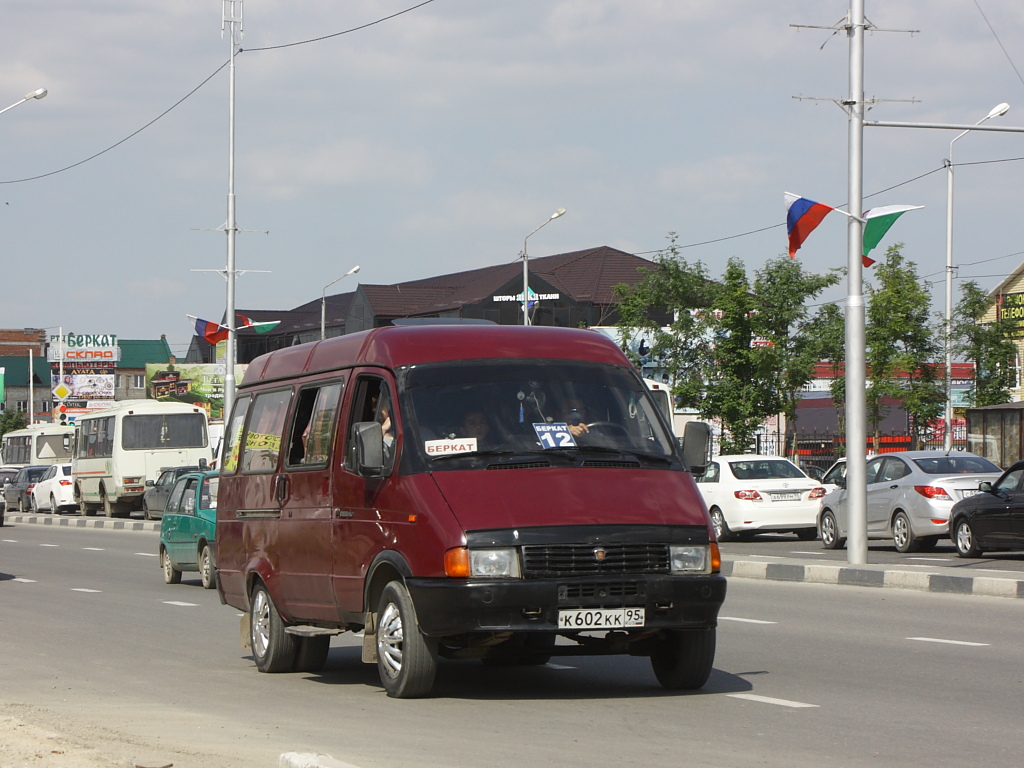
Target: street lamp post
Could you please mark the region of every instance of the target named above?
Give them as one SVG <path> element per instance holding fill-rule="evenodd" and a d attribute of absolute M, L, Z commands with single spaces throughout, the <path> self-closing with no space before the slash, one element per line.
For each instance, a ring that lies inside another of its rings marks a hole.
<path fill-rule="evenodd" d="M 530 326 L 528 307 L 528 265 L 527 242 L 528 238 L 538 231 L 548 223 L 566 213 L 566 209 L 563 207 L 557 210 L 546 220 L 527 235 L 524 239 L 524 244 L 522 253 L 523 263 L 523 326 Z"/>
<path fill-rule="evenodd" d="M 321 314 L 320 339 L 325 340 L 326 304 L 326 291 L 333 285 L 346 277 L 359 272 L 361 266 L 357 265 L 343 275 L 325 286 L 322 293 Z"/>
<path fill-rule="evenodd" d="M 954 180 L 953 161 L 953 144 L 972 129 L 967 129 L 958 134 L 950 143 L 947 167 L 947 212 L 946 233 L 947 237 L 946 258 L 945 303 L 945 381 L 946 397 L 944 417 L 944 450 L 948 451 L 952 450 L 953 430 L 952 375 L 952 344 L 951 337 L 952 327 L 953 273 L 954 269 L 952 252 L 953 206 L 953 184 Z M 1006 114 L 1010 104 L 1002 103 L 993 108 L 987 115 L 975 124 L 980 125 L 988 120 Z"/>
<path fill-rule="evenodd" d="M 25 95 L 23 98 L 7 107 L 0 109 L 0 113 L 5 112 L 29 100 L 34 99 L 36 100 L 44 98 L 48 92 L 46 88 L 40 88 Z"/>

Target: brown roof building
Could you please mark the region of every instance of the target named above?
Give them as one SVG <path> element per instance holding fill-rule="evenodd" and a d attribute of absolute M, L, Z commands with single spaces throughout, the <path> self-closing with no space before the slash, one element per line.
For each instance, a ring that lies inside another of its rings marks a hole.
<path fill-rule="evenodd" d="M 395 320 L 407 318 L 448 318 L 486 320 L 503 325 L 522 324 L 522 261 L 389 285 L 359 284 L 353 292 L 325 297 L 325 336 L 331 337 L 391 324 Z M 654 268 L 654 262 L 616 249 L 605 246 L 529 260 L 529 285 L 531 293 L 531 324 L 548 326 L 585 327 L 614 324 L 618 319 L 614 287 L 619 284 L 633 285 L 643 277 L 641 270 Z M 238 332 L 238 363 L 246 363 L 267 351 L 320 339 L 321 300 L 316 299 L 289 311 L 238 310 L 258 323 L 280 319 L 281 324 L 265 335 L 246 328 Z M 194 336 L 188 362 L 213 362 L 214 349 L 200 338 Z"/>

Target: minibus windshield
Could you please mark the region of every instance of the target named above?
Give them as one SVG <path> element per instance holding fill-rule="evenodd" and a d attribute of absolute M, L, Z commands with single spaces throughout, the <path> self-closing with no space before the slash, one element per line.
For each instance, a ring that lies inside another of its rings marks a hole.
<path fill-rule="evenodd" d="M 493 361 L 470 361 L 416 366 L 406 372 L 405 389 L 412 408 L 407 417 L 411 423 L 410 438 L 428 461 L 468 455 L 537 452 L 563 453 L 569 451 L 621 452 L 663 460 L 673 455 L 673 439 L 659 420 L 656 406 L 641 382 L 626 369 L 593 363 L 558 360 L 501 360 Z"/>

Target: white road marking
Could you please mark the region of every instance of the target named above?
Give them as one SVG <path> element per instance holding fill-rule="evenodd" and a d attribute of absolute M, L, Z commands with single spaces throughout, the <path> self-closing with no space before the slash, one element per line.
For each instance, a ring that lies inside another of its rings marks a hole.
<path fill-rule="evenodd" d="M 775 624 L 778 622 L 772 621 L 751 619 L 725 616 L 719 616 L 719 620 L 741 622 L 741 623 L 762 624 Z"/>
<path fill-rule="evenodd" d="M 102 591 L 100 590 L 89 589 L 83 588 L 72 588 L 71 592 L 72 591 L 87 593 L 99 593 Z"/>
<path fill-rule="evenodd" d="M 786 700 L 750 694 L 739 693 L 741 694 L 727 694 L 727 696 L 756 702 L 788 707 L 793 708 L 818 708 L 819 705 Z"/>
<path fill-rule="evenodd" d="M 82 549 L 86 551 L 105 551 L 105 549 L 104 548 L 92 547 L 83 547 Z"/>
<path fill-rule="evenodd" d="M 18 540 L 16 540 L 4 539 L 3 542 L 6 543 L 18 543 Z"/>
<path fill-rule="evenodd" d="M 164 601 L 163 600 L 164 604 L 182 607 L 198 607 L 198 604 L 191 603 L 187 602 L 175 601 Z"/>
<path fill-rule="evenodd" d="M 60 546 L 56 544 L 41 544 L 38 546 L 42 547 L 53 548 L 57 548 Z"/>
<path fill-rule="evenodd" d="M 952 558 L 932 557 L 911 557 L 907 559 L 915 560 L 935 562 L 953 562 Z"/>
<path fill-rule="evenodd" d="M 790 554 L 797 555 L 823 556 L 824 556 L 828 553 L 821 551 L 791 551 Z"/>
<path fill-rule="evenodd" d="M 36 580 L 28 579 L 20 577 L 16 577 L 12 579 L 12 580 L 16 582 L 27 583 L 36 583 Z"/>
<path fill-rule="evenodd" d="M 989 643 L 984 643 L 953 640 L 936 638 L 920 637 L 908 637 L 907 640 L 911 640 L 925 642 L 956 645 L 976 647 L 982 647 L 989 646 Z"/>
<path fill-rule="evenodd" d="M 158 557 L 158 553 L 140 552 L 136 552 L 138 553 L 133 553 L 138 556 L 149 557 Z"/>

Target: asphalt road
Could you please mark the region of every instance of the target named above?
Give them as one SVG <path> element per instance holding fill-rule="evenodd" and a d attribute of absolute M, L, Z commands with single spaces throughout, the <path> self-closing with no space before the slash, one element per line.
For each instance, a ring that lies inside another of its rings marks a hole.
<path fill-rule="evenodd" d="M 623 657 L 563 658 L 541 668 L 498 669 L 471 662 L 442 662 L 434 699 L 395 701 L 382 694 L 374 667 L 360 663 L 357 637 L 335 638 L 326 670 L 319 674 L 260 675 L 239 644 L 239 616 L 187 574 L 181 585 L 164 585 L 158 566 L 156 533 L 10 524 L 0 530 L 0 699 L 33 705 L 73 722 L 111 730 L 139 745 L 137 765 L 165 765 L 171 753 L 176 768 L 272 768 L 282 752 L 322 752 L 358 766 L 564 766 L 681 765 L 735 767 L 867 766 L 1016 768 L 1024 751 L 1019 705 L 1024 678 L 1023 623 L 1018 600 L 732 579 L 721 620 L 715 670 L 704 691 L 689 695 L 667 694 L 657 685 L 647 659 Z"/>
<path fill-rule="evenodd" d="M 868 562 L 872 564 L 893 565 L 941 566 L 954 568 L 965 573 L 992 570 L 1024 574 L 1024 551 L 1004 552 L 986 552 L 979 558 L 959 558 L 952 542 L 944 538 L 930 551 L 898 553 L 890 540 L 868 540 Z M 719 544 L 723 555 L 731 559 L 758 558 L 796 558 L 804 560 L 812 559 L 832 563 L 846 563 L 848 559 L 847 549 L 827 550 L 822 547 L 820 540 L 804 542 L 798 540 L 795 534 L 779 534 L 757 534 L 749 540 L 730 541 Z"/>

